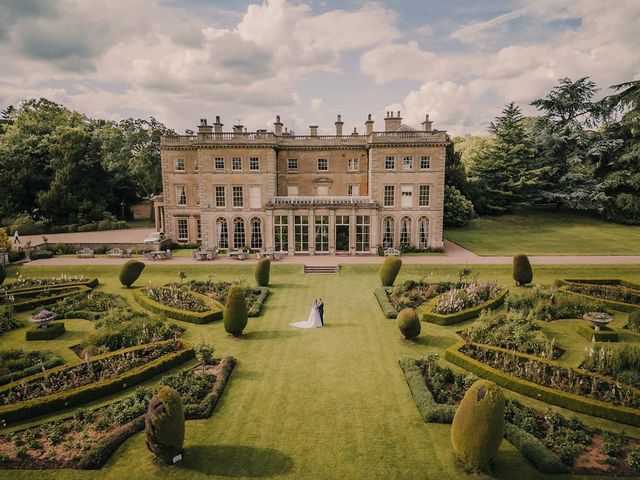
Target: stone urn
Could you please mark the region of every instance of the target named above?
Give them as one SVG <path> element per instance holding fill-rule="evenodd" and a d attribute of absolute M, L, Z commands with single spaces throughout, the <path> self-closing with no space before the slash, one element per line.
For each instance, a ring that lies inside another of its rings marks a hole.
<path fill-rule="evenodd" d="M 36 325 L 40 328 L 47 329 L 49 322 L 53 321 L 57 316 L 57 314 L 51 311 L 45 309 L 38 313 L 32 316 L 33 317 L 28 321 Z"/>
<path fill-rule="evenodd" d="M 609 323 L 613 321 L 613 317 L 607 313 L 601 312 L 588 312 L 583 315 L 583 319 L 591 322 L 593 326 L 595 331 L 600 331 L 602 327 L 606 327 Z"/>

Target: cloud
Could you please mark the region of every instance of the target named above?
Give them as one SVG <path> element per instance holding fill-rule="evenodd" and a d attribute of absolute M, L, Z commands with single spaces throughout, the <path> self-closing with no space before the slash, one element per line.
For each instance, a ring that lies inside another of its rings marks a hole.
<path fill-rule="evenodd" d="M 315 112 L 320 111 L 323 102 L 322 98 L 315 98 L 310 100 L 310 109 Z"/>

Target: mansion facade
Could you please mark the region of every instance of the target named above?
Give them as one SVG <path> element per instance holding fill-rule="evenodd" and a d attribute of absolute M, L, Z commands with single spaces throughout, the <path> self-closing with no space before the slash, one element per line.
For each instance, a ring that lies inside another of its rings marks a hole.
<path fill-rule="evenodd" d="M 365 133 L 343 134 L 340 114 L 335 124 L 335 135 L 318 135 L 318 126 L 310 126 L 309 135 L 295 135 L 285 129 L 278 115 L 271 131 L 248 132 L 242 125 L 234 125 L 232 132 L 223 132 L 219 116 L 211 126 L 203 118 L 195 135 L 164 136 L 161 140 L 163 194 L 155 199 L 156 227 L 177 243 L 199 243 L 208 248 L 228 249 L 248 247 L 257 251 L 286 251 L 290 254 L 376 254 L 378 246 L 398 248 L 402 244 L 423 248 L 440 249 L 443 244 L 443 215 L 446 132 L 433 130 L 428 114 L 420 131 L 403 124 L 399 113 L 387 112 L 383 131 L 374 131 L 370 114 L 365 124 Z"/>

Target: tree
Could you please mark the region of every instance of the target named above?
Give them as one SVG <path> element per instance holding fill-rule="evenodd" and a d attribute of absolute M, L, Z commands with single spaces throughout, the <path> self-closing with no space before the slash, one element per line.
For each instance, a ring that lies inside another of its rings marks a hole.
<path fill-rule="evenodd" d="M 236 337 L 241 336 L 243 331 L 247 324 L 248 316 L 248 312 L 243 288 L 238 285 L 234 285 L 229 288 L 224 311 L 224 327 L 226 332 Z"/>
<path fill-rule="evenodd" d="M 473 203 L 469 200 L 459 191 L 453 186 L 445 185 L 444 214 L 444 227 L 463 227 L 470 223 L 475 216 Z"/>
<path fill-rule="evenodd" d="M 148 408 L 145 418 L 146 447 L 159 458 L 168 464 L 172 464 L 174 457 L 182 453 L 185 431 L 185 425 L 184 408 L 182 399 L 177 391 L 170 387 L 164 385 L 157 388 L 154 396 L 150 399 Z"/>

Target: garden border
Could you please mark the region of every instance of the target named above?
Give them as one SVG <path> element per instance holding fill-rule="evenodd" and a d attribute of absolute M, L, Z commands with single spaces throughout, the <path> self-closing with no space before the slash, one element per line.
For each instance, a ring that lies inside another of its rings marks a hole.
<path fill-rule="evenodd" d="M 509 290 L 505 288 L 494 298 L 486 301 L 478 305 L 456 312 L 449 314 L 439 314 L 432 311 L 431 310 L 438 300 L 440 296 L 446 293 L 441 294 L 434 297 L 424 304 L 421 320 L 427 322 L 443 326 L 447 326 L 478 317 L 483 309 L 494 309 L 502 305 Z"/>
<path fill-rule="evenodd" d="M 49 357 L 53 357 L 45 361 L 36 365 L 31 366 L 19 371 L 6 374 L 0 377 L 0 386 L 12 383 L 23 378 L 40 373 L 45 369 L 45 371 L 64 364 L 64 360 L 51 352 L 48 353 Z"/>
<path fill-rule="evenodd" d="M 591 342 L 618 342 L 618 332 L 611 328 L 606 326 L 600 327 L 601 329 L 597 332 L 592 325 L 578 324 L 576 331 L 577 333 Z"/>
<path fill-rule="evenodd" d="M 49 305 L 57 302 L 57 301 L 70 296 L 93 290 L 89 287 L 84 285 L 76 285 L 74 286 L 67 286 L 55 290 L 60 290 L 66 288 L 73 288 L 73 290 L 69 292 L 55 294 L 55 292 L 48 296 L 36 298 L 28 299 L 10 304 L 6 305 L 11 307 L 17 312 L 29 310 L 40 306 Z M 39 291 L 34 291 L 34 293 L 44 292 L 45 288 Z"/>
<path fill-rule="evenodd" d="M 257 317 L 261 315 L 263 305 L 270 293 L 269 287 L 256 287 L 256 289 L 260 289 L 261 291 L 260 295 L 257 297 L 252 306 L 248 311 L 248 317 Z M 219 301 L 220 305 L 222 305 Z"/>
<path fill-rule="evenodd" d="M 26 341 L 45 341 L 54 339 L 60 336 L 65 333 L 66 329 L 65 328 L 64 322 L 51 322 L 46 328 L 42 328 L 38 325 L 34 325 L 25 332 Z"/>
<path fill-rule="evenodd" d="M 580 297 L 591 300 L 600 305 L 608 307 L 621 312 L 630 313 L 636 310 L 640 310 L 640 305 L 631 304 L 617 301 L 604 299 L 597 297 L 581 293 L 569 291 L 566 287 L 568 283 L 576 283 L 600 285 L 609 285 L 614 286 L 616 285 L 625 286 L 629 288 L 640 289 L 640 285 L 620 279 L 557 279 L 554 284 L 558 287 L 558 291 L 564 294 L 579 296 Z"/>
<path fill-rule="evenodd" d="M 45 289 L 51 290 L 52 289 L 69 287 L 78 286 L 85 286 L 92 289 L 98 286 L 99 282 L 97 278 L 94 278 L 90 280 L 69 282 L 65 283 L 60 283 L 48 285 L 44 285 L 27 287 L 21 287 L 13 289 L 3 287 L 7 289 L 6 293 L 10 294 L 19 293 L 27 293 L 32 291 L 47 290 Z"/>
<path fill-rule="evenodd" d="M 170 318 L 194 324 L 204 324 L 209 323 L 215 320 L 219 320 L 223 318 L 223 311 L 224 307 L 218 302 L 209 297 L 190 290 L 188 291 L 194 295 L 203 298 L 209 306 L 213 308 L 204 312 L 193 312 L 170 307 L 155 301 L 150 298 L 140 289 L 134 292 L 134 297 L 138 304 L 150 311 L 159 314 L 163 314 Z"/>
<path fill-rule="evenodd" d="M 382 311 L 386 318 L 391 319 L 397 318 L 398 313 L 389 300 L 387 288 L 390 287 L 378 287 L 374 290 L 374 294 Z"/>

